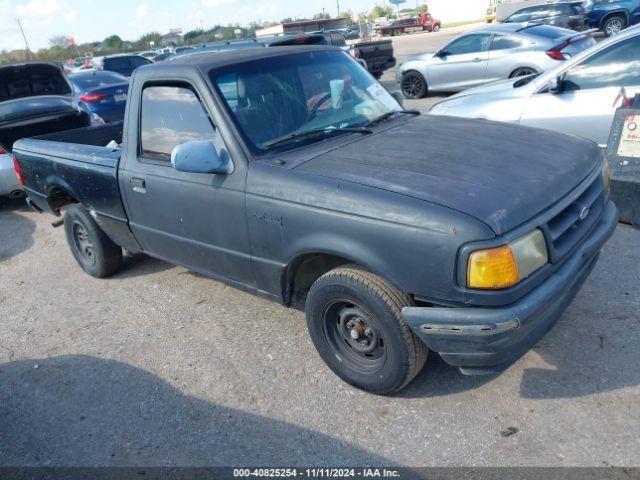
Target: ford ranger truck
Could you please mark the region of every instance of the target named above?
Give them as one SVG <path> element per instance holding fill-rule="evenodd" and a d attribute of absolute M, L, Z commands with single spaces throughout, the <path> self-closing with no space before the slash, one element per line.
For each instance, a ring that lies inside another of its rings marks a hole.
<path fill-rule="evenodd" d="M 601 249 L 617 225 L 617 209 L 609 198 L 610 175 L 600 149 L 589 141 L 543 130 L 481 120 L 425 116 L 406 109 L 348 54 L 330 47 L 306 46 L 213 53 L 142 67 L 133 72 L 124 123 L 85 128 L 15 142 L 16 170 L 34 209 L 62 217 L 69 246 L 80 267 L 95 278 L 113 275 L 121 268 L 123 251 L 145 253 L 305 311 L 310 337 L 323 361 L 345 382 L 367 391 L 386 395 L 404 388 L 422 369 L 430 349 L 467 375 L 502 371 L 525 353 L 551 329 L 574 298 L 597 261 Z"/>

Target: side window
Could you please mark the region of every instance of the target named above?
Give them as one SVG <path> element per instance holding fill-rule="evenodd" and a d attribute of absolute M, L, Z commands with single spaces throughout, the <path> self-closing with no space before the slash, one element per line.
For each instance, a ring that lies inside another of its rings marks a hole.
<path fill-rule="evenodd" d="M 143 156 L 166 161 L 170 161 L 172 151 L 175 146 L 188 141 L 203 140 L 216 141 L 215 130 L 204 108 L 194 91 L 187 87 L 179 86 L 149 86 L 144 88 L 142 95 L 141 110 L 140 137 L 141 152 Z"/>
<path fill-rule="evenodd" d="M 487 34 L 471 34 L 459 38 L 450 43 L 449 45 L 444 48 L 449 54 L 454 55 L 466 54 L 486 51 L 488 48 L 491 36 Z"/>
<path fill-rule="evenodd" d="M 131 67 L 135 69 L 135 68 L 151 63 L 149 60 L 141 56 L 130 56 L 129 59 Z"/>
<path fill-rule="evenodd" d="M 634 37 L 613 45 L 594 55 L 567 71 L 564 77 L 563 86 L 564 90 L 575 90 L 594 89 L 607 87 L 640 86 L 640 38 Z"/>
<path fill-rule="evenodd" d="M 130 67 L 129 63 L 126 57 L 113 57 L 104 59 L 104 68 L 106 69 L 115 71 L 128 70 Z"/>
<path fill-rule="evenodd" d="M 495 35 L 493 40 L 491 44 L 491 51 L 513 49 L 518 48 L 522 46 L 522 44 L 520 40 L 514 38 L 501 35 Z"/>

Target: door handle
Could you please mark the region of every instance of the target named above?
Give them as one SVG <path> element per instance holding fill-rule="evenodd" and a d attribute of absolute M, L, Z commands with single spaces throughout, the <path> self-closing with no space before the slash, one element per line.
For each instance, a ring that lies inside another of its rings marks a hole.
<path fill-rule="evenodd" d="M 480 58 L 475 58 L 473 61 L 474 63 L 478 63 L 482 61 L 482 59 Z"/>
<path fill-rule="evenodd" d="M 133 178 L 129 178 L 129 182 L 132 186 L 133 191 L 137 193 L 146 193 L 146 184 L 144 179 L 135 177 Z"/>

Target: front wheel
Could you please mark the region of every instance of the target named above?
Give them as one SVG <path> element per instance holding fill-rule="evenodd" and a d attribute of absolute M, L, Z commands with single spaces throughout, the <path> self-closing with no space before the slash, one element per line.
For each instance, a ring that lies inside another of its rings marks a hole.
<path fill-rule="evenodd" d="M 404 96 L 409 99 L 419 99 L 423 98 L 427 95 L 428 91 L 427 83 L 423 75 L 416 71 L 408 71 L 402 76 L 401 83 L 401 90 Z"/>
<path fill-rule="evenodd" d="M 515 70 L 510 74 L 509 78 L 516 78 L 523 77 L 535 74 L 538 73 L 534 69 L 527 67 L 523 67 Z"/>
<path fill-rule="evenodd" d="M 311 338 L 319 354 L 332 371 L 346 382 L 360 389 L 378 394 L 389 394 L 401 390 L 422 370 L 429 350 L 411 331 L 403 319 L 401 309 L 412 304 L 411 299 L 394 288 L 381 278 L 354 265 L 348 265 L 331 271 L 319 278 L 310 289 L 306 303 L 306 320 Z"/>
<path fill-rule="evenodd" d="M 606 36 L 609 37 L 617 35 L 626 28 L 627 24 L 626 19 L 618 16 L 614 16 L 606 20 L 603 26 L 603 30 Z"/>
<path fill-rule="evenodd" d="M 432 29 L 433 32 L 438 32 L 440 29 L 441 28 L 440 25 L 437 24 L 433 26 Z"/>
<path fill-rule="evenodd" d="M 78 264 L 85 272 L 94 277 L 103 278 L 114 274 L 121 268 L 123 257 L 121 248 L 117 245 L 104 233 L 85 209 L 74 204 L 65 211 L 64 226 L 68 244 Z"/>

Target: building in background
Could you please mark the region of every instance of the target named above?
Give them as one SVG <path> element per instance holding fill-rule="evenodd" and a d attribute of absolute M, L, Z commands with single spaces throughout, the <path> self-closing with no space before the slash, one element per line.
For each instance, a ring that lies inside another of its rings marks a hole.
<path fill-rule="evenodd" d="M 336 18 L 332 19 L 306 20 L 276 25 L 271 27 L 255 30 L 256 37 L 260 37 L 276 35 L 313 32 L 347 28 L 348 24 L 348 19 L 344 18 Z"/>

